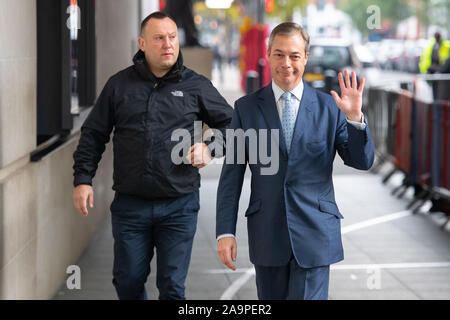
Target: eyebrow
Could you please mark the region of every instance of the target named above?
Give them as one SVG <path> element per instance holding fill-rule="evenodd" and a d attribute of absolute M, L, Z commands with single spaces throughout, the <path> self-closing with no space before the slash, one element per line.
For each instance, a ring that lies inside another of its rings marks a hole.
<path fill-rule="evenodd" d="M 276 52 L 285 54 L 286 53 L 281 50 L 279 49 L 274 49 L 274 53 Z M 289 53 L 289 55 L 298 55 L 301 53 L 296 51 L 294 52 Z"/>
<path fill-rule="evenodd" d="M 156 33 L 152 36 L 164 36 L 167 34 L 160 33 Z M 173 32 L 169 34 L 169 36 L 176 35 L 176 32 Z"/>

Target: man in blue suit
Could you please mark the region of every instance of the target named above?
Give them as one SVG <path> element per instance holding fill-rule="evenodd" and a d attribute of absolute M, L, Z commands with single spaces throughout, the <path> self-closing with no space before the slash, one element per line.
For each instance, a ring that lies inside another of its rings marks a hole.
<path fill-rule="evenodd" d="M 252 173 L 250 203 L 245 214 L 247 218 L 250 261 L 255 265 L 258 299 L 328 299 L 329 265 L 343 260 L 340 224 L 341 215 L 335 201 L 332 177 L 333 162 L 337 151 L 346 165 L 362 170 L 368 170 L 372 165 L 374 158 L 374 148 L 367 123 L 361 110 L 364 77 L 358 87 L 355 72 L 349 75 L 347 71 L 338 75 L 341 91 L 341 96 L 332 90 L 331 96 L 313 89 L 303 82 L 302 78 L 309 54 L 309 36 L 303 28 L 295 23 L 288 22 L 278 25 L 272 32 L 269 39 L 268 56 L 273 80 L 271 84 L 236 101 L 231 129 L 243 131 L 267 129 L 272 134 L 272 138 L 258 136 L 258 147 L 263 141 L 271 154 L 280 154 L 277 174 L 267 175 L 261 170 L 268 166 L 261 161 L 248 162 L 250 152 L 255 150 L 247 140 L 242 144 L 234 143 L 234 152 L 227 152 L 221 175 L 217 196 L 216 232 L 218 240 L 218 254 L 223 264 L 234 270 L 237 252 L 235 236 L 239 200 L 247 163 Z M 245 156 L 244 163 L 235 161 L 243 152 Z M 273 134 L 279 132 L 279 143 L 274 142 Z"/>

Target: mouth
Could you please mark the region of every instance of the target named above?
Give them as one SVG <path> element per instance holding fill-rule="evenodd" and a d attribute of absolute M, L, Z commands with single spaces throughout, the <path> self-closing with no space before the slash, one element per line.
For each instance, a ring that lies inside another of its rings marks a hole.
<path fill-rule="evenodd" d="M 296 70 L 279 70 L 278 73 L 279 74 L 284 77 L 287 77 L 292 76 L 297 74 L 299 72 Z"/>
<path fill-rule="evenodd" d="M 279 74 L 284 77 L 288 77 L 292 75 L 294 73 L 290 72 L 280 71 Z"/>

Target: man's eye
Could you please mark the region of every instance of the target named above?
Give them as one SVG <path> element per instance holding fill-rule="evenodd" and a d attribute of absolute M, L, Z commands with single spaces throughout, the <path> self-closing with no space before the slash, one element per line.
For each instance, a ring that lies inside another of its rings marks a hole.
<path fill-rule="evenodd" d="M 300 56 L 292 56 L 291 59 L 294 60 L 299 60 L 300 58 Z"/>

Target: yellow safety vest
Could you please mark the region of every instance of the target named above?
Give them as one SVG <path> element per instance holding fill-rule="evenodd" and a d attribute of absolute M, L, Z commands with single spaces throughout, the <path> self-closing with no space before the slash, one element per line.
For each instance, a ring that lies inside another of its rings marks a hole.
<path fill-rule="evenodd" d="M 435 38 L 431 38 L 430 45 L 425 48 L 420 60 L 419 64 L 419 68 L 421 73 L 426 74 L 431 64 L 432 55 L 432 51 L 435 43 L 436 42 Z M 446 61 L 449 57 L 450 41 L 448 40 L 444 40 L 446 41 L 442 41 L 438 54 L 439 54 L 439 63 L 440 65 L 444 65 Z"/>

